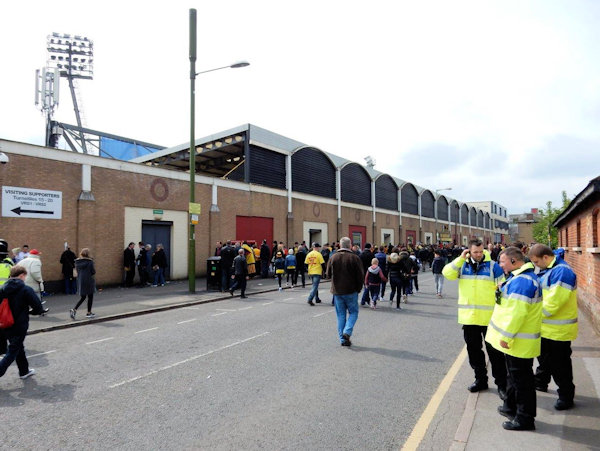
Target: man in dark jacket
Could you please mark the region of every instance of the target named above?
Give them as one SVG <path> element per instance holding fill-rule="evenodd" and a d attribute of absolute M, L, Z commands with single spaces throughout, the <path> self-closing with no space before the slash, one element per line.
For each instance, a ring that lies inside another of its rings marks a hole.
<path fill-rule="evenodd" d="M 368 269 L 371 264 L 371 262 L 374 257 L 374 255 L 371 250 L 371 244 L 366 242 L 364 251 L 360 255 L 360 259 L 362 263 L 363 267 L 363 273 L 366 273 Z M 363 294 L 361 300 L 361 305 L 369 305 L 370 303 L 369 290 L 364 288 Z"/>
<path fill-rule="evenodd" d="M 298 249 L 296 253 L 296 279 L 300 278 L 302 284 L 302 288 L 305 288 L 305 261 L 307 253 L 305 245 L 298 245 Z"/>
<path fill-rule="evenodd" d="M 347 237 L 340 238 L 340 249 L 331 256 L 328 262 L 326 273 L 328 278 L 331 279 L 331 286 L 330 290 L 333 295 L 336 310 L 338 331 L 340 342 L 342 346 L 351 346 L 350 338 L 353 332 L 353 329 L 358 317 L 358 294 L 363 286 L 364 272 L 360 258 L 353 253 L 351 249 L 351 240 Z"/>
<path fill-rule="evenodd" d="M 248 278 L 248 267 L 245 255 L 244 254 L 244 249 L 240 249 L 238 252 L 238 256 L 236 256 L 233 263 L 234 276 L 235 280 L 229 291 L 232 297 L 234 292 L 239 286 L 241 292 L 241 298 L 246 298 L 245 293 L 246 286 L 246 282 Z"/>
<path fill-rule="evenodd" d="M 65 294 L 76 294 L 76 281 L 74 277 L 73 271 L 75 267 L 75 263 L 76 256 L 74 252 L 68 247 L 62 254 L 59 261 L 62 265 L 62 273 L 64 278 L 65 284 Z"/>
<path fill-rule="evenodd" d="M 231 269 L 233 264 L 234 259 L 236 255 L 234 248 L 231 244 L 231 240 L 228 240 L 225 247 L 222 248 L 220 256 L 221 258 L 220 265 L 221 263 L 221 292 L 225 292 L 229 288 L 230 282 Z"/>
<path fill-rule="evenodd" d="M 263 240 L 260 250 L 261 273 L 261 278 L 268 278 L 268 272 L 270 261 L 271 256 L 269 247 L 266 240 Z"/>
<path fill-rule="evenodd" d="M 134 250 L 135 244 L 134 242 L 130 242 L 128 246 L 123 253 L 123 264 L 125 272 L 125 286 L 129 287 L 133 286 L 133 282 L 135 275 L 135 254 Z"/>
<path fill-rule="evenodd" d="M 16 266 L 10 270 L 10 278 L 0 289 L 0 300 L 7 297 L 14 321 L 14 325 L 3 330 L 3 334 L 7 338 L 9 343 L 7 352 L 4 357 L 0 362 L 0 377 L 2 377 L 12 362 L 16 360 L 20 378 L 25 379 L 36 373 L 35 370 L 29 367 L 24 348 L 24 341 L 29 325 L 29 314 L 40 315 L 48 311 L 48 308 L 44 309 L 39 299 L 33 290 L 24 283 L 28 271 L 24 267 Z"/>
<path fill-rule="evenodd" d="M 148 280 L 148 274 L 149 276 L 147 262 L 148 261 L 147 256 L 147 252 L 146 247 L 144 243 L 140 241 L 138 244 L 139 248 L 139 253 L 137 257 L 137 262 L 139 278 L 140 278 L 139 287 L 143 288 L 146 287 Z"/>

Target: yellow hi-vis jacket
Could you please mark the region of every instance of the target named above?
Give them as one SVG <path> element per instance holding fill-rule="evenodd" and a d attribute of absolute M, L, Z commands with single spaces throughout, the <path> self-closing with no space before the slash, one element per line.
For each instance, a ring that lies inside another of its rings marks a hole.
<path fill-rule="evenodd" d="M 566 262 L 555 258 L 544 272 L 539 275 L 541 282 L 543 303 L 541 337 L 557 341 L 571 341 L 577 339 L 578 329 L 578 317 L 576 283 L 576 275 Z"/>
<path fill-rule="evenodd" d="M 459 279 L 458 286 L 458 323 L 466 325 L 474 325 L 487 326 L 494 310 L 496 288 L 504 276 L 502 269 L 496 262 L 492 261 L 488 252 L 484 251 L 484 258 L 478 265 L 459 257 L 446 265 L 443 269 L 442 273 L 446 279 L 451 280 Z"/>
<path fill-rule="evenodd" d="M 10 276 L 10 271 L 13 266 L 13 263 L 11 259 L 7 257 L 1 261 L 0 262 L 0 286 L 4 285 L 8 280 Z"/>
<path fill-rule="evenodd" d="M 496 305 L 488 327 L 485 340 L 498 350 L 512 356 L 522 358 L 533 358 L 540 355 L 541 342 L 540 335 L 542 315 L 542 309 L 541 286 L 532 263 L 526 263 L 518 269 L 512 272 L 502 286 L 500 304 Z M 501 339 L 509 345 L 508 349 L 501 347 L 500 343 Z"/>

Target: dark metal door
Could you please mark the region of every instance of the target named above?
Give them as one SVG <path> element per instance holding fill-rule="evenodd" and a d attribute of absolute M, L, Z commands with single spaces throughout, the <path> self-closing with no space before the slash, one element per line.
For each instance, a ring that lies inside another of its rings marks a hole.
<path fill-rule="evenodd" d="M 173 223 L 170 221 L 148 221 L 144 220 L 142 223 L 142 240 L 144 243 L 152 245 L 151 253 L 155 253 L 157 244 L 162 244 L 167 258 L 168 266 L 164 271 L 165 279 L 170 279 L 171 259 L 171 250 L 170 246 L 171 242 L 171 231 Z"/>

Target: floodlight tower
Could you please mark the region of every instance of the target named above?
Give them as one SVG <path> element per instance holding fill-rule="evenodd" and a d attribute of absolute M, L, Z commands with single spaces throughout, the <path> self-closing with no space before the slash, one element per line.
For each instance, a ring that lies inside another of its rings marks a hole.
<path fill-rule="evenodd" d="M 81 113 L 78 104 L 74 81 L 76 79 L 93 79 L 93 42 L 86 37 L 82 37 L 77 35 L 63 34 L 54 32 L 47 36 L 47 46 L 48 54 L 47 67 L 58 70 L 59 76 L 68 80 L 70 90 L 78 127 L 82 129 Z M 86 142 L 84 132 L 80 130 L 80 146 L 83 153 L 87 153 Z"/>

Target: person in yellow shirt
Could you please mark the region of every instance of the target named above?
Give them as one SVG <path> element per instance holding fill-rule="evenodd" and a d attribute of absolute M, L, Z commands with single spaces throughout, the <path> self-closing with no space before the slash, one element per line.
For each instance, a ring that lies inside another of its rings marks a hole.
<path fill-rule="evenodd" d="M 316 304 L 321 302 L 319 297 L 318 290 L 319 285 L 324 268 L 325 262 L 320 250 L 320 244 L 315 242 L 312 245 L 313 250 L 306 255 L 305 264 L 308 269 L 308 274 L 312 281 L 312 286 L 307 301 L 310 306 L 314 306 L 313 299 L 315 299 Z"/>

